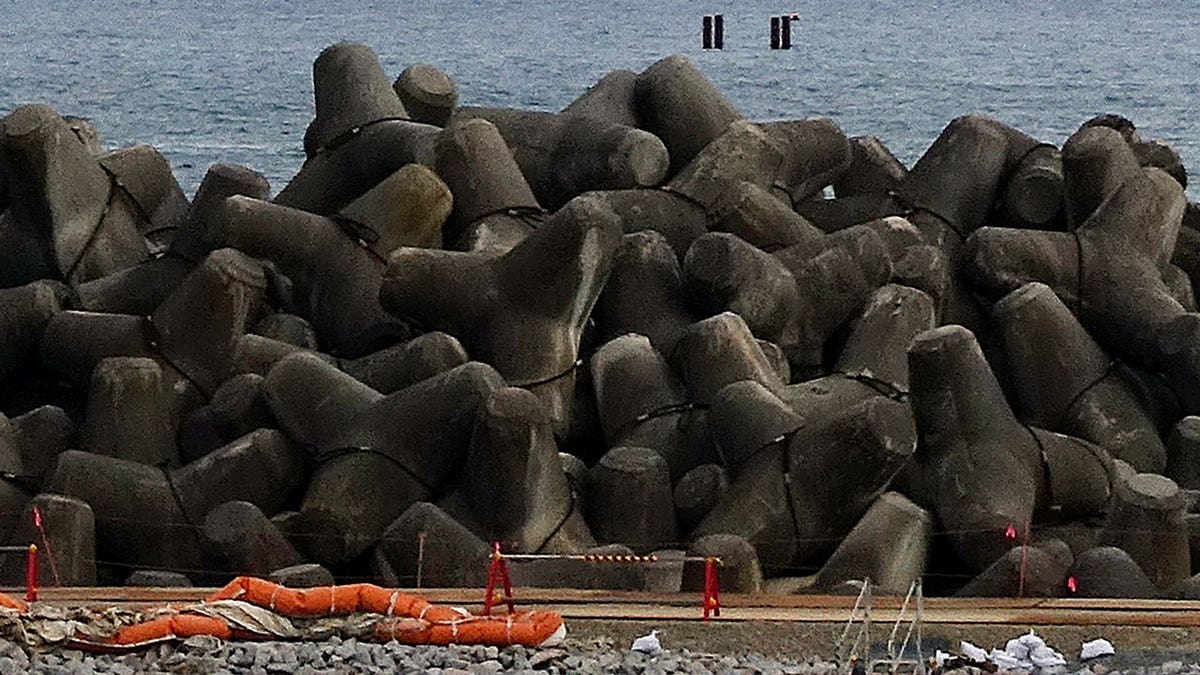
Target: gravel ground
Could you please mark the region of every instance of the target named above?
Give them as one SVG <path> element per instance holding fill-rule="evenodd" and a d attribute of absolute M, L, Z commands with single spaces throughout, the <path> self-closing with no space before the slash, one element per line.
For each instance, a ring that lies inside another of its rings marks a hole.
<path fill-rule="evenodd" d="M 750 654 L 732 655 L 706 654 L 686 650 L 667 650 L 654 656 L 631 652 L 608 641 L 567 641 L 562 647 L 548 649 L 477 647 L 412 647 L 391 643 L 383 645 L 336 639 L 321 643 L 228 642 L 194 638 L 178 646 L 163 645 L 138 653 L 122 655 L 98 655 L 68 649 L 30 652 L 10 642 L 0 640 L 0 673 L 109 673 L 131 675 L 144 673 L 249 674 L 293 673 L 300 675 L 335 673 L 428 673 L 446 675 L 467 675 L 493 673 L 746 673 L 810 675 L 838 675 L 849 670 L 818 659 L 788 659 Z M 1129 650 L 1094 664 L 1073 663 L 1062 673 L 1084 675 L 1200 675 L 1200 654 L 1193 650 Z M 946 675 L 978 675 L 971 670 Z"/>

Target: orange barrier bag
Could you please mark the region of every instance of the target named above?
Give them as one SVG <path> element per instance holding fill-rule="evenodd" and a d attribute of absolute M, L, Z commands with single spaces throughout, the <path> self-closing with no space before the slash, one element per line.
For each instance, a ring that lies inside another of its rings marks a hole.
<path fill-rule="evenodd" d="M 384 619 L 377 623 L 374 634 L 381 641 L 395 640 L 405 644 L 431 644 L 435 645 L 464 644 L 497 646 L 522 645 L 533 647 L 550 646 L 560 643 L 565 634 L 565 625 L 560 614 L 553 612 L 529 612 L 497 616 L 483 616 L 461 615 L 455 620 L 443 622 L 414 622 L 410 619 Z"/>
<path fill-rule="evenodd" d="M 183 639 L 197 635 L 210 635 L 227 641 L 231 635 L 230 627 L 220 619 L 191 614 L 177 614 L 158 618 L 124 627 L 101 642 L 78 636 L 68 642 L 73 646 L 92 651 L 127 651 L 170 640 Z"/>
<path fill-rule="evenodd" d="M 251 603 L 286 616 L 295 617 L 342 616 L 362 611 L 383 614 L 387 616 L 403 616 L 438 621 L 449 620 L 458 616 L 453 610 L 432 604 L 420 596 L 401 593 L 370 584 L 364 584 L 298 589 L 284 587 L 266 580 L 252 577 L 238 577 L 208 598 L 208 602 L 223 600 L 238 600 Z"/>
<path fill-rule="evenodd" d="M 0 593 L 0 607 L 11 609 L 14 609 L 22 613 L 28 612 L 28 606 L 25 602 L 2 593 Z"/>

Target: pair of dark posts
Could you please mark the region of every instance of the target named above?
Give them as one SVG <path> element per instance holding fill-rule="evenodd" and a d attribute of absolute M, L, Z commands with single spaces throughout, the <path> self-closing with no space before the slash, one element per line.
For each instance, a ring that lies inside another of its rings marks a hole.
<path fill-rule="evenodd" d="M 800 18 L 797 14 L 772 16 L 770 20 L 770 49 L 791 49 L 791 22 Z M 717 14 L 715 15 L 704 15 L 702 22 L 702 45 L 704 49 L 723 49 L 724 43 L 724 26 L 723 15 Z"/>

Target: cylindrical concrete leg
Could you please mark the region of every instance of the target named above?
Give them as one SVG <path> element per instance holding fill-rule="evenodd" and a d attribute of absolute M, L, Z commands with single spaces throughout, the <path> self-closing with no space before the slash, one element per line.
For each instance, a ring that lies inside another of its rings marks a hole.
<path fill-rule="evenodd" d="M 1155 474 L 1137 474 L 1124 481 L 1117 482 L 1100 543 L 1125 550 L 1159 589 L 1166 589 L 1191 575 L 1191 565 L 1187 528 L 1185 521 L 1186 503 L 1177 485 L 1171 479 Z"/>
<path fill-rule="evenodd" d="M 242 575 L 263 576 L 277 569 L 301 563 L 303 560 L 280 531 L 256 505 L 243 501 L 230 501 L 213 508 L 205 518 L 203 526 L 205 539 L 214 547 L 225 565 L 224 570 L 232 575 Z"/>
<path fill-rule="evenodd" d="M 97 582 L 95 524 L 92 508 L 81 500 L 58 494 L 40 494 L 33 498 L 22 512 L 21 520 L 8 541 L 13 545 L 22 546 L 33 544 L 38 547 L 38 579 L 41 586 L 95 586 Z M 25 584 L 25 553 L 4 555 L 4 565 L 0 569 L 5 585 L 17 586 Z M 33 508 L 39 510 L 42 529 L 38 530 L 34 525 Z"/>
<path fill-rule="evenodd" d="M 470 360 L 459 340 L 443 332 L 433 331 L 403 343 L 342 363 L 343 370 L 378 392 L 386 395 L 466 363 Z"/>
<path fill-rule="evenodd" d="M 676 173 L 712 141 L 722 134 L 730 123 L 740 118 L 740 113 L 685 56 L 675 55 L 658 61 L 638 75 L 634 89 L 634 100 L 642 127 L 663 139 L 670 153 L 670 174 Z"/>
<path fill-rule="evenodd" d="M 134 357 L 110 357 L 101 360 L 93 373 L 88 399 L 87 412 L 81 435 L 82 447 L 88 451 L 154 466 L 175 466 L 180 463 L 175 444 L 175 422 L 170 399 L 166 394 L 162 369 L 154 359 Z"/>
<path fill-rule="evenodd" d="M 1165 475 L 1173 480 L 1183 489 L 1200 489 L 1200 416 L 1186 416 L 1173 427 L 1167 442 L 1167 459 Z"/>
<path fill-rule="evenodd" d="M 609 451 L 589 473 L 587 520 L 598 540 L 604 543 L 618 543 L 627 545 L 636 552 L 645 553 L 677 541 L 678 535 L 668 468 L 664 459 L 655 451 L 648 448 L 619 447 Z"/>
<path fill-rule="evenodd" d="M 644 230 L 624 235 L 613 262 L 613 266 L 597 304 L 594 314 L 599 339 L 606 342 L 630 333 L 645 335 L 660 353 L 669 354 L 678 336 L 695 319 L 686 304 L 679 261 L 665 236 L 654 230 Z"/>
<path fill-rule="evenodd" d="M 414 121 L 444 127 L 458 103 L 458 91 L 454 82 L 446 73 L 431 65 L 419 64 L 406 68 L 393 83 L 393 89 Z"/>
<path fill-rule="evenodd" d="M 699 403 L 710 403 L 721 388 L 728 384 L 744 380 L 755 380 L 772 392 L 778 392 L 785 386 L 769 363 L 744 320 L 733 312 L 726 312 L 693 324 L 681 335 L 672 356 L 695 401 Z"/>
<path fill-rule="evenodd" d="M 628 334 L 612 340 L 595 352 L 590 361 L 591 374 L 600 421 L 608 447 L 626 444 L 653 448 L 666 459 L 673 477 L 681 476 L 693 463 L 680 438 L 679 424 L 686 401 L 681 385 L 663 358 L 645 336 Z"/>
<path fill-rule="evenodd" d="M 911 583 L 923 577 L 932 534 L 932 515 L 899 493 L 887 491 L 877 499 L 841 543 L 817 575 L 814 586 L 818 590 L 831 591 L 846 581 L 870 578 L 873 585 L 873 590 L 885 595 L 904 595 L 909 589 Z"/>
<path fill-rule="evenodd" d="M 724 470 L 717 464 L 705 464 L 696 467 L 685 474 L 677 483 L 673 491 L 675 509 L 682 531 L 690 531 L 719 503 L 729 489 L 729 481 Z"/>
<path fill-rule="evenodd" d="M 1075 581 L 1075 589 L 1069 597 L 1094 598 L 1157 598 L 1160 593 L 1134 560 L 1127 552 L 1119 548 L 1108 546 L 1098 546 L 1081 553 L 1076 559 L 1069 573 Z"/>
<path fill-rule="evenodd" d="M 386 528 L 373 557 L 373 566 L 386 584 L 410 587 L 449 588 L 458 587 L 482 587 L 487 578 L 487 568 L 491 547 L 435 505 L 424 502 L 416 502 Z"/>

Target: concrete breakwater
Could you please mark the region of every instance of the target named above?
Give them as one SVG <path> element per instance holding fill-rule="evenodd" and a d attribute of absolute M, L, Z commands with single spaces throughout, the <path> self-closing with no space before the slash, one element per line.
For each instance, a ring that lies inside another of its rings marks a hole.
<path fill-rule="evenodd" d="M 641 72 L 611 72 L 559 113 L 459 106 L 455 82 L 433 66 L 414 65 L 392 80 L 366 45 L 334 44 L 313 63 L 316 115 L 304 137 L 305 165 L 272 200 L 266 180 L 250 167 L 215 164 L 189 201 L 160 153 L 145 145 L 107 151 L 88 122 L 33 104 L 8 112 L 0 127 L 0 306 L 1 512 L 9 541 L 52 544 L 43 573 L 60 584 L 218 582 L 245 572 L 296 584 L 367 578 L 386 585 L 482 586 L 491 541 L 521 553 L 658 553 L 647 567 L 552 559 L 513 563 L 515 585 L 697 590 L 703 575 L 683 555 L 720 556 L 722 587 L 734 591 L 845 592 L 865 576 L 891 594 L 922 578 L 931 593 L 1194 597 L 1195 491 L 1200 483 L 1200 320 L 1192 287 L 1200 268 L 1199 215 L 1183 194 L 1186 172 L 1169 145 L 1140 138 L 1131 121 L 1110 114 L 1087 121 L 1060 149 L 981 115 L 955 118 L 913 167 L 903 166 L 876 137 L 848 138 L 828 119 L 751 123 L 685 57 L 668 57 Z M 0 569 L 16 584 L 16 561 Z"/>

